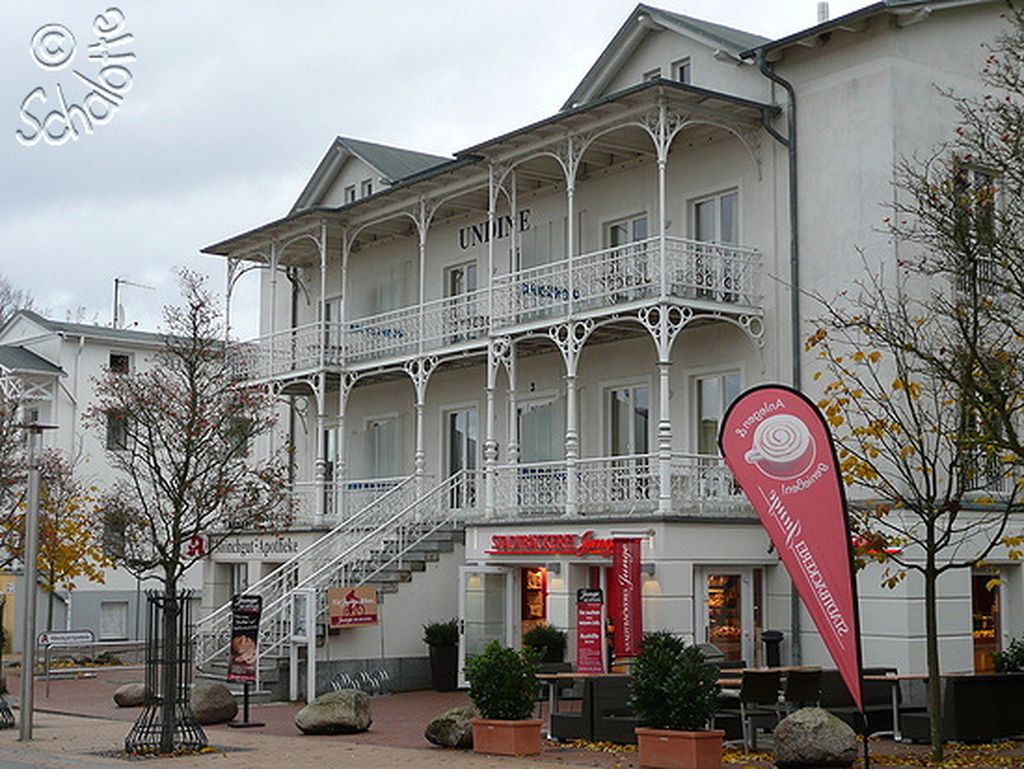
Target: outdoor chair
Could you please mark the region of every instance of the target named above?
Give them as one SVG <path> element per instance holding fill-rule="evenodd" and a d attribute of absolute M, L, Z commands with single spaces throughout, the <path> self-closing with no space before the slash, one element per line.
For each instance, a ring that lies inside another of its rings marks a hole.
<path fill-rule="evenodd" d="M 765 727 L 773 729 L 780 719 L 780 709 L 779 696 L 781 675 L 779 671 L 760 671 L 744 670 L 742 677 L 742 681 L 738 696 L 738 708 L 724 708 L 719 713 L 726 718 L 738 716 L 740 722 L 744 752 L 756 749 L 756 741 L 757 729 Z"/>
<path fill-rule="evenodd" d="M 794 670 L 787 673 L 782 699 L 787 715 L 793 711 L 802 707 L 816 706 L 820 704 L 822 678 L 822 670 Z"/>

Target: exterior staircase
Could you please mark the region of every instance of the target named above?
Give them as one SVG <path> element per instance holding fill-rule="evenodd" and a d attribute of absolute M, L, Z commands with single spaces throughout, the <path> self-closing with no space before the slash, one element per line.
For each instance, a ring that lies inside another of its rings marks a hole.
<path fill-rule="evenodd" d="M 282 661 L 288 658 L 292 626 L 292 597 L 299 591 L 313 591 L 316 602 L 316 624 L 328 622 L 326 587 L 373 586 L 383 593 L 393 593 L 445 553 L 452 552 L 457 542 L 462 542 L 464 522 L 476 514 L 475 502 L 483 489 L 477 471 L 460 471 L 417 497 L 417 481 L 411 475 L 245 591 L 263 596 L 263 609 L 260 626 L 258 691 L 276 683 Z M 200 676 L 223 680 L 226 674 L 226 662 L 231 629 L 231 606 L 228 602 L 198 622 L 195 629 L 196 661 Z"/>

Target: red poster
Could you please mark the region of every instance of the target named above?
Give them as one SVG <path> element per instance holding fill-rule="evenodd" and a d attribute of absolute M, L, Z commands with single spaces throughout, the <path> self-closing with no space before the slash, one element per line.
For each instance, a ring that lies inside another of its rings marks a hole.
<path fill-rule="evenodd" d="M 642 612 L 642 588 L 640 554 L 641 539 L 637 538 L 615 538 L 613 543 L 612 562 L 612 579 L 608 590 L 616 596 L 608 602 L 615 605 L 618 611 L 618 616 L 612 618 L 615 626 L 614 639 L 614 651 L 616 658 L 632 657 L 638 654 L 643 633 Z"/>
<path fill-rule="evenodd" d="M 723 421 L 719 442 L 725 461 L 752 504 L 784 564 L 858 708 L 861 708 L 861 657 L 858 610 L 845 496 L 830 432 L 819 410 L 803 395 L 785 386 L 774 385 L 751 388 L 733 403 Z"/>
<path fill-rule="evenodd" d="M 577 591 L 577 643 L 576 664 L 577 672 L 587 674 L 605 672 L 603 658 L 604 640 L 602 616 L 603 596 L 600 588 L 582 588 Z"/>

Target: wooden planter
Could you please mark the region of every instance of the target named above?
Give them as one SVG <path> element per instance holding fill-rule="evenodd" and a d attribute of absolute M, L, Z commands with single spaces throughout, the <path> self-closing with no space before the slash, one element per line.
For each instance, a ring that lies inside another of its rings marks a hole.
<path fill-rule="evenodd" d="M 722 746 L 725 732 L 717 730 L 699 731 L 695 732 L 653 729 L 638 726 L 635 730 L 638 742 L 640 766 L 658 769 L 718 769 L 722 764 Z"/>
<path fill-rule="evenodd" d="M 540 719 L 506 720 L 472 719 L 471 723 L 473 730 L 473 752 L 514 756 L 536 755 L 541 753 L 541 723 Z"/>

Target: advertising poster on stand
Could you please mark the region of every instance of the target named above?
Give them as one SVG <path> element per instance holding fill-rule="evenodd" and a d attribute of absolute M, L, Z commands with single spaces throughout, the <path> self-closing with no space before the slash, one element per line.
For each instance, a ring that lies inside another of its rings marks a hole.
<path fill-rule="evenodd" d="M 614 654 L 617 659 L 633 657 L 638 654 L 643 634 L 642 606 L 641 543 L 640 538 L 614 538 L 612 555 L 612 571 L 609 592 L 615 594 L 614 599 L 608 602 L 616 607 L 619 617 L 614 636 Z"/>
<path fill-rule="evenodd" d="M 577 641 L 576 668 L 578 673 L 589 674 L 605 673 L 604 656 L 603 591 L 599 588 L 582 588 L 577 591 Z"/>
<path fill-rule="evenodd" d="M 229 650 L 228 669 L 226 677 L 228 681 L 253 684 L 257 682 L 258 648 L 259 627 L 262 607 L 262 597 L 257 595 L 236 595 L 232 600 L 232 630 Z"/>

